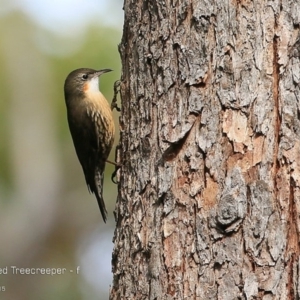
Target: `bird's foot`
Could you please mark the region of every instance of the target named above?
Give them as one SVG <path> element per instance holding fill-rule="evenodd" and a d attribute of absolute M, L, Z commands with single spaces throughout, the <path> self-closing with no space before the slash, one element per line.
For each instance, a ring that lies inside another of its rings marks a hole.
<path fill-rule="evenodd" d="M 106 160 L 106 162 L 111 164 L 115 166 L 115 169 L 113 173 L 112 174 L 111 179 L 113 183 L 117 184 L 117 180 L 116 182 L 115 178 L 117 174 L 117 172 L 121 166 L 121 165 L 115 162 L 108 160 Z"/>
<path fill-rule="evenodd" d="M 120 91 L 120 86 L 121 82 L 122 81 L 118 80 L 114 83 L 114 94 L 111 104 L 111 110 L 112 110 L 116 109 L 119 113 L 121 110 L 121 109 L 122 108 L 118 107 L 117 100 L 117 96 Z"/>
<path fill-rule="evenodd" d="M 114 184 L 117 184 L 118 183 L 116 179 L 117 173 L 118 171 L 121 167 L 121 165 L 116 164 L 116 165 L 115 169 L 111 176 L 111 179 Z"/>

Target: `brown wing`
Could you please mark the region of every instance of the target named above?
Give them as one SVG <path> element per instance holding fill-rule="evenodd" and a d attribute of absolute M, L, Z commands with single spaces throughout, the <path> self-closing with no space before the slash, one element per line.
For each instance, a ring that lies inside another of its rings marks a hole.
<path fill-rule="evenodd" d="M 82 166 L 85 177 L 86 182 L 89 189 L 96 196 L 97 200 L 104 222 L 106 221 L 106 216 L 107 212 L 103 198 L 103 174 L 105 166 L 106 156 L 103 162 L 103 157 L 101 158 L 101 153 L 105 152 L 102 148 L 103 144 L 99 141 L 100 136 L 94 121 L 92 117 L 86 113 L 81 116 L 79 120 L 73 117 L 68 115 L 68 119 L 70 131 L 72 136 L 75 149 L 79 160 Z"/>

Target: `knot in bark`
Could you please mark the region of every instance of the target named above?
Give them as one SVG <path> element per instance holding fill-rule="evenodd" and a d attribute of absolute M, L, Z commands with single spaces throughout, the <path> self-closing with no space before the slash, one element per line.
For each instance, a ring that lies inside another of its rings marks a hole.
<path fill-rule="evenodd" d="M 217 210 L 216 220 L 219 225 L 227 227 L 239 218 L 238 209 L 238 203 L 235 198 L 231 195 L 227 194 L 228 195 L 223 196 L 220 201 Z"/>

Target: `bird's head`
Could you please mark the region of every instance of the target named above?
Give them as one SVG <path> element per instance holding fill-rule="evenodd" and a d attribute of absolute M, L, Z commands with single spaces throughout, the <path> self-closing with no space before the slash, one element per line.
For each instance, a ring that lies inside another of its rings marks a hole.
<path fill-rule="evenodd" d="M 68 75 L 65 81 L 64 88 L 65 95 L 66 99 L 70 96 L 75 95 L 81 95 L 86 93 L 87 92 L 98 92 L 99 90 L 99 77 L 103 74 L 112 71 L 111 69 L 93 70 L 94 69 L 85 68 L 81 68 L 73 71 Z"/>

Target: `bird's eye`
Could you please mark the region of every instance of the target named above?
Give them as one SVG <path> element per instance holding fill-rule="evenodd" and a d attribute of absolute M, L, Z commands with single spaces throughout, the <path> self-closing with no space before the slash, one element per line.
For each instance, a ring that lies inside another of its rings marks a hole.
<path fill-rule="evenodd" d="M 88 74 L 83 74 L 81 78 L 83 79 L 81 80 L 87 80 L 88 78 Z"/>

